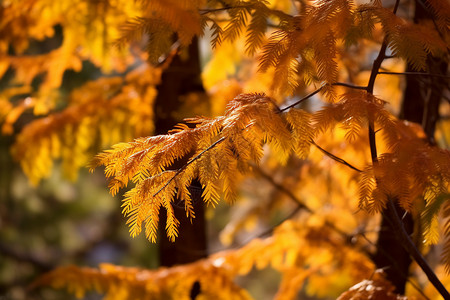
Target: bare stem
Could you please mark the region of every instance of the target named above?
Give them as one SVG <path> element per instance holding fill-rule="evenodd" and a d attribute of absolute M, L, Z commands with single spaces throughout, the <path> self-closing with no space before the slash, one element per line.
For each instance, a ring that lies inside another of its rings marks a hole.
<path fill-rule="evenodd" d="M 343 159 L 338 157 L 331 153 L 327 151 L 318 145 L 312 140 L 310 142 L 322 152 L 327 155 L 327 156 L 340 163 L 347 166 L 352 169 L 358 172 L 362 172 L 361 170 L 355 167 Z"/>
<path fill-rule="evenodd" d="M 290 105 L 280 110 L 282 112 L 283 112 L 297 105 L 310 98 L 321 91 L 324 87 L 325 86 L 321 86 L 321 87 L 307 95 L 301 99 Z"/>
<path fill-rule="evenodd" d="M 322 85 L 322 86 L 304 97 L 292 104 L 280 110 L 283 112 L 301 103 L 315 95 L 321 91 L 325 86 L 326 85 Z M 350 83 L 335 82 L 337 83 L 333 83 L 330 85 L 337 86 L 342 86 L 353 89 L 366 90 L 367 90 L 367 87 L 349 84 Z"/>
<path fill-rule="evenodd" d="M 367 87 L 363 86 L 354 85 L 346 83 L 338 82 L 331 84 L 334 86 L 341 86 L 353 89 L 366 90 L 367 90 Z"/>
<path fill-rule="evenodd" d="M 396 75 L 415 76 L 421 76 L 434 77 L 445 78 L 450 79 L 450 76 L 446 75 L 438 74 L 427 73 L 417 72 L 396 72 L 384 71 L 380 71 L 382 72 L 378 72 L 378 74 L 389 75 Z"/>

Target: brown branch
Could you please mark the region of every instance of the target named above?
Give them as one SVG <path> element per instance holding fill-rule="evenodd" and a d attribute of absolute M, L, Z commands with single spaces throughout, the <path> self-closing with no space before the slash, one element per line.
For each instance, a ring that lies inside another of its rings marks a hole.
<path fill-rule="evenodd" d="M 318 145 L 312 140 L 310 142 L 322 152 L 329 157 L 338 162 L 349 167 L 350 168 L 358 172 L 362 172 L 363 171 L 355 167 L 343 159 L 338 157 L 331 153 L 327 151 Z"/>
<path fill-rule="evenodd" d="M 415 72 L 395 72 L 385 71 L 381 71 L 377 73 L 379 74 L 388 75 L 396 75 L 415 76 L 419 76 L 436 77 L 450 79 L 450 76 L 448 75 L 436 74 L 429 73 Z"/>
<path fill-rule="evenodd" d="M 288 106 L 280 110 L 280 112 L 283 112 L 299 104 L 315 95 L 321 91 L 325 86 L 325 84 L 319 88 L 307 95 L 299 100 Z M 333 86 L 342 86 L 353 89 L 367 90 L 367 87 L 359 86 L 346 83 L 338 82 L 330 84 Z"/>
<path fill-rule="evenodd" d="M 398 228 L 395 232 L 401 241 L 403 246 L 414 259 L 424 272 L 429 280 L 433 285 L 445 299 L 450 299 L 450 294 L 436 275 L 432 269 L 428 264 L 425 259 L 415 245 L 406 231 L 400 218 L 396 211 L 394 203 L 389 196 L 387 204 L 389 209 L 385 210 L 389 213 L 390 220 L 394 223 L 394 228 Z"/>
<path fill-rule="evenodd" d="M 280 112 L 283 112 L 297 105 L 310 98 L 321 91 L 324 87 L 326 85 L 324 85 L 322 86 L 304 97 L 301 99 L 286 107 L 280 110 Z"/>
<path fill-rule="evenodd" d="M 363 86 L 354 85 L 346 83 L 336 82 L 337 83 L 333 83 L 330 85 L 337 86 L 341 86 L 353 89 L 366 90 L 367 90 L 367 87 Z"/>

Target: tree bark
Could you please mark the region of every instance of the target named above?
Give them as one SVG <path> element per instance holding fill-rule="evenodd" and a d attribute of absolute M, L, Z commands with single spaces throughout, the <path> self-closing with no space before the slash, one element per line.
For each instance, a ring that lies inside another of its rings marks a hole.
<path fill-rule="evenodd" d="M 175 265 L 188 263 L 206 257 L 207 249 L 206 229 L 204 213 L 204 203 L 202 199 L 202 189 L 199 183 L 194 181 L 189 189 L 192 197 L 195 214 L 195 217 L 192 222 L 187 218 L 183 203 L 179 203 L 176 198 L 173 205 L 175 213 L 175 217 L 180 221 L 179 230 L 179 235 L 175 242 L 170 242 L 166 234 L 165 228 L 167 216 L 165 209 L 160 210 L 159 235 L 158 239 L 160 265 L 169 267 Z M 176 118 L 175 112 L 179 112 L 180 108 L 184 105 L 181 99 L 182 96 L 192 92 L 204 92 L 201 79 L 201 73 L 198 42 L 195 38 L 189 48 L 188 58 L 183 60 L 178 54 L 173 60 L 162 76 L 162 82 L 158 87 L 158 95 L 155 102 L 155 134 L 164 134 L 182 120 Z M 200 292 L 201 287 L 199 283 L 195 282 L 192 287 L 191 292 L 191 299 L 195 299 Z M 182 166 L 186 161 L 181 160 L 174 163 L 171 169 L 176 169 Z"/>
<path fill-rule="evenodd" d="M 439 106 L 443 92 L 446 87 L 446 79 L 437 77 L 421 76 L 414 75 L 406 77 L 406 85 L 400 114 L 400 118 L 406 120 L 421 124 L 427 136 L 428 140 L 431 144 L 435 144 L 434 135 L 436 124 L 439 118 Z M 393 215 L 388 206 L 383 212 L 379 236 L 376 246 L 376 251 L 373 260 L 378 268 L 384 268 L 388 280 L 390 280 L 395 287 L 397 293 L 404 294 L 406 284 L 412 260 L 401 241 L 397 237 L 395 233 L 396 230 L 391 219 L 388 217 Z M 445 74 L 448 67 L 447 63 L 428 54 L 427 61 L 427 72 L 435 74 Z M 404 228 L 409 235 L 413 234 L 414 226 L 414 220 L 410 213 L 406 213 L 401 207 L 397 206 L 395 208 L 399 216 L 403 216 L 402 221 Z M 426 9 L 426 0 L 421 3 L 417 0 L 416 3 L 414 22 L 418 23 L 425 19 L 431 19 L 432 17 Z M 415 71 L 412 66 L 408 64 L 406 70 L 408 72 Z"/>

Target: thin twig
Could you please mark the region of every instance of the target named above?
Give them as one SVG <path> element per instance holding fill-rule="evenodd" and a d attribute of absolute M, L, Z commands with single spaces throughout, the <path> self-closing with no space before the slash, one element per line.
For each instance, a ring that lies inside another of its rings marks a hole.
<path fill-rule="evenodd" d="M 202 155 L 208 151 L 224 141 L 227 137 L 228 136 L 223 136 L 215 142 L 213 143 L 204 150 L 194 157 L 181 167 L 177 169 L 175 174 L 161 187 L 158 191 L 153 194 L 153 197 L 157 196 L 160 192 L 168 186 L 179 174 L 191 164 L 195 161 L 199 159 Z"/>
<path fill-rule="evenodd" d="M 326 85 L 324 84 L 319 88 L 307 95 L 299 100 L 288 106 L 280 110 L 283 112 L 301 103 L 315 95 L 321 91 Z M 342 86 L 353 89 L 367 90 L 367 87 L 360 86 L 356 85 L 349 84 L 347 83 L 338 82 L 330 84 L 333 86 Z"/>
<path fill-rule="evenodd" d="M 340 163 L 347 166 L 352 169 L 358 172 L 362 172 L 363 171 L 359 169 L 349 163 L 343 159 L 338 157 L 331 153 L 327 151 L 318 145 L 312 140 L 310 142 L 322 152 L 327 155 L 327 156 Z"/>
<path fill-rule="evenodd" d="M 300 208 L 312 214 L 315 212 L 307 206 L 301 201 L 288 189 L 274 180 L 273 177 L 266 173 L 259 167 L 254 165 L 253 168 L 254 169 L 265 179 L 271 183 L 274 187 L 288 196 L 298 204 Z"/>
<path fill-rule="evenodd" d="M 381 71 L 377 73 L 379 74 L 390 75 L 396 75 L 415 76 L 419 76 L 436 77 L 450 79 L 450 76 L 448 75 L 436 74 L 429 73 L 415 72 L 395 72 L 385 71 Z"/>
<path fill-rule="evenodd" d="M 332 84 L 334 86 L 342 86 L 353 89 L 366 90 L 367 90 L 367 87 L 363 86 L 354 85 L 346 83 L 337 82 Z"/>
<path fill-rule="evenodd" d="M 280 112 L 283 112 L 297 105 L 310 98 L 321 91 L 325 86 L 326 85 L 322 85 L 321 87 L 307 95 L 301 99 L 290 105 L 280 110 Z"/>

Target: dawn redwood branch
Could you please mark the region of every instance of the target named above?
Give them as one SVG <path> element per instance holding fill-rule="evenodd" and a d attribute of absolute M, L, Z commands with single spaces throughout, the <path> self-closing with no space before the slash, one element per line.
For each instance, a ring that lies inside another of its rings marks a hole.
<path fill-rule="evenodd" d="M 387 203 L 388 207 L 387 211 L 389 214 L 390 219 L 394 224 L 398 238 L 402 241 L 403 246 L 414 259 L 424 272 L 429 280 L 433 285 L 445 299 L 450 299 L 450 293 L 446 289 L 442 283 L 438 278 L 432 269 L 428 264 L 425 259 L 415 245 L 406 231 L 400 218 L 395 209 L 394 203 L 389 196 Z"/>
<path fill-rule="evenodd" d="M 325 86 L 326 85 L 322 85 L 322 86 L 304 97 L 290 105 L 282 109 L 280 109 L 280 112 L 283 112 L 297 105 L 310 98 L 321 91 Z"/>
<path fill-rule="evenodd" d="M 338 157 L 331 153 L 327 151 L 318 145 L 312 140 L 311 139 L 311 143 L 327 156 L 340 163 L 347 166 L 352 169 L 358 172 L 362 172 L 363 171 L 355 167 L 343 159 Z"/>
<path fill-rule="evenodd" d="M 366 90 L 367 90 L 367 87 L 363 86 L 354 85 L 347 83 L 337 82 L 330 85 L 337 86 L 341 86 L 353 89 Z"/>
<path fill-rule="evenodd" d="M 377 73 L 379 74 L 388 75 L 396 75 L 415 76 L 421 76 L 434 77 L 445 78 L 450 79 L 450 76 L 448 75 L 436 74 L 429 73 L 415 72 L 395 72 L 385 71 L 381 71 Z"/>
<path fill-rule="evenodd" d="M 299 100 L 288 106 L 280 110 L 282 112 L 283 112 L 299 104 L 315 95 L 321 91 L 326 85 L 326 83 L 319 88 L 307 95 Z M 366 90 L 367 90 L 367 87 L 360 86 L 356 85 L 349 84 L 347 83 L 337 82 L 330 85 L 335 86 L 342 86 L 353 89 Z"/>
<path fill-rule="evenodd" d="M 184 169 L 194 162 L 199 159 L 202 155 L 210 150 L 227 139 L 227 136 L 224 136 L 219 139 L 210 145 L 210 146 L 194 157 L 181 167 L 177 169 L 174 175 L 157 191 L 153 195 L 154 198 L 157 195 L 169 185 Z M 294 103 L 282 109 L 279 109 L 278 113 L 283 112 L 293 107 L 310 98 L 321 91 L 326 85 L 322 85 L 322 86 Z M 324 153 L 336 161 L 348 166 L 354 170 L 360 172 L 362 171 L 350 164 L 344 160 L 330 153 L 319 146 L 313 141 L 310 142 L 313 144 Z M 356 86 L 344 83 L 335 83 L 331 85 L 340 85 L 352 88 L 359 89 L 366 89 L 366 87 Z M 245 127 L 247 128 L 252 125 L 250 124 Z"/>

